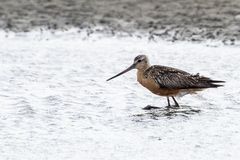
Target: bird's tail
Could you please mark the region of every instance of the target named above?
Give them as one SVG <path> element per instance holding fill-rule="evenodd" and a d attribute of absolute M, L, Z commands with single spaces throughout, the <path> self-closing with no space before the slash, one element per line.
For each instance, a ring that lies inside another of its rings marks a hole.
<path fill-rule="evenodd" d="M 225 86 L 222 84 L 220 83 L 225 83 L 225 81 L 219 80 L 213 80 L 209 78 L 205 77 L 201 77 L 200 80 L 202 83 L 205 89 L 206 88 L 215 88 Z"/>
<path fill-rule="evenodd" d="M 222 84 L 218 84 L 221 83 L 225 83 L 225 81 L 217 80 L 212 80 L 208 83 L 210 83 L 212 88 L 215 88 L 225 86 Z"/>

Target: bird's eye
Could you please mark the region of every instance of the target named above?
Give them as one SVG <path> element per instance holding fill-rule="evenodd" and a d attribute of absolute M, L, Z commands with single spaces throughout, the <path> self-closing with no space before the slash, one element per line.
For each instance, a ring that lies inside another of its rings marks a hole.
<path fill-rule="evenodd" d="M 136 62 L 141 62 L 143 60 L 140 59 Z"/>

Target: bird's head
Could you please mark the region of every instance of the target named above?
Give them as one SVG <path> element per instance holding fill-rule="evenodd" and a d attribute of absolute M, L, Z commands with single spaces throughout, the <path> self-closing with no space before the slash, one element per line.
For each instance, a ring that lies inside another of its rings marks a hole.
<path fill-rule="evenodd" d="M 138 55 L 138 56 L 134 58 L 134 63 L 132 64 L 134 64 L 136 69 L 140 70 L 144 70 L 149 67 L 149 61 L 146 55 Z"/>
<path fill-rule="evenodd" d="M 108 81 L 117 77 L 133 69 L 144 70 L 148 68 L 149 66 L 149 61 L 146 55 L 138 55 L 138 56 L 134 58 L 134 60 L 133 64 L 123 71 L 116 75 L 106 80 Z"/>

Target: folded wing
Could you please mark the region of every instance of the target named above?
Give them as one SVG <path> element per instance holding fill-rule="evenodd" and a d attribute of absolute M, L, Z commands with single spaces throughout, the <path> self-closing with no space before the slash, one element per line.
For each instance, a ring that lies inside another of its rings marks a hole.
<path fill-rule="evenodd" d="M 160 86 L 158 87 L 169 89 L 181 89 L 200 88 L 214 88 L 223 86 L 217 83 L 224 83 L 224 81 L 221 81 L 213 80 L 207 77 L 201 76 L 199 74 L 193 75 L 184 71 L 174 68 L 163 66 L 154 65 L 147 69 L 144 74 L 145 74 L 145 77 L 148 77 L 154 79 L 154 81 Z"/>

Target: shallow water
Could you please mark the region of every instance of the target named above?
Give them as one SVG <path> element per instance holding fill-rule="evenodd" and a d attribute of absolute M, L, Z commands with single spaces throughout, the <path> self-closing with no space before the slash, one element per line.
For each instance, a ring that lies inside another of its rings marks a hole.
<path fill-rule="evenodd" d="M 44 159 L 106 159 L 152 160 L 167 159 L 175 160 L 184 159 L 240 159 L 240 127 L 239 123 L 240 111 L 240 82 L 239 47 L 218 46 L 203 44 L 157 42 L 157 43 L 131 37 L 120 38 L 106 37 L 86 39 L 79 34 L 72 32 L 67 33 L 39 34 L 33 32 L 26 34 L 10 34 L 6 37 L 1 32 L 0 59 L 1 63 L 0 82 L 0 151 L 1 159 L 21 160 Z M 189 95 L 177 100 L 183 105 L 181 110 L 173 110 L 169 113 L 163 108 L 156 110 L 143 110 L 144 106 L 151 105 L 161 107 L 167 106 L 166 98 L 155 96 L 138 84 L 136 80 L 136 70 L 108 82 L 104 81 L 127 67 L 132 63 L 134 57 L 139 54 L 147 54 L 152 64 L 161 64 L 176 67 L 194 73 L 200 73 L 206 76 L 227 81 L 225 87 L 203 91 L 197 95 Z"/>

